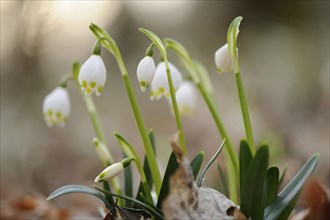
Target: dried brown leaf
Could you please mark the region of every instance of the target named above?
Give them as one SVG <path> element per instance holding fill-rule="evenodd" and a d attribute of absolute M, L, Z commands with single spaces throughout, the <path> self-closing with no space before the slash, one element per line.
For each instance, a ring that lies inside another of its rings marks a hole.
<path fill-rule="evenodd" d="M 227 210 L 233 207 L 238 207 L 233 202 L 228 199 L 222 194 L 215 190 L 210 188 L 202 187 L 198 188 L 196 183 L 195 183 L 190 164 L 187 158 L 185 158 L 176 139 L 172 139 L 171 143 L 173 150 L 175 153 L 179 164 L 179 168 L 171 178 L 170 181 L 170 190 L 169 195 L 163 203 L 162 208 L 165 219 L 233 219 L 233 216 L 227 214 Z"/>

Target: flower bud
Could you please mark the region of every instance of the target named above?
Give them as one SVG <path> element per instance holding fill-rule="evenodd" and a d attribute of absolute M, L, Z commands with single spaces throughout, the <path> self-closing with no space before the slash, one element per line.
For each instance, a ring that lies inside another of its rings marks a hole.
<path fill-rule="evenodd" d="M 98 182 L 105 181 L 111 179 L 116 176 L 121 172 L 122 172 L 125 167 L 129 166 L 133 158 L 126 158 L 119 162 L 115 163 L 111 165 L 106 168 L 95 178 L 94 182 Z"/>
<path fill-rule="evenodd" d="M 231 72 L 235 69 L 234 68 L 232 57 L 227 43 L 221 47 L 215 52 L 215 62 L 217 69 L 217 70 L 219 73 L 226 72 Z"/>
<path fill-rule="evenodd" d="M 109 166 L 111 163 L 111 156 L 106 146 L 97 138 L 93 138 L 93 142 L 95 146 L 96 151 L 103 164 L 106 166 Z"/>
<path fill-rule="evenodd" d="M 61 87 L 57 87 L 50 93 L 44 98 L 43 105 L 43 112 L 44 118 L 48 126 L 58 125 L 61 126 L 65 125 L 71 109 L 69 96 L 66 88 Z"/>
<path fill-rule="evenodd" d="M 145 56 L 140 62 L 138 65 L 137 70 L 137 76 L 141 89 L 142 92 L 144 92 L 148 87 L 152 81 L 154 77 L 155 73 L 155 64 L 153 58 L 150 56 Z"/>
<path fill-rule="evenodd" d="M 99 55 L 94 54 L 81 66 L 78 79 L 81 86 L 82 91 L 83 91 L 88 95 L 92 94 L 94 91 L 97 96 L 99 96 L 100 95 L 102 91 L 106 81 L 106 69 L 104 63 L 102 59 Z"/>
<path fill-rule="evenodd" d="M 180 115 L 181 114 L 182 115 L 191 116 L 195 110 L 197 105 L 197 93 L 195 85 L 192 82 L 188 81 L 183 81 L 180 87 L 176 93 L 176 99 Z M 169 99 L 171 106 L 172 104 L 171 99 Z"/>
<path fill-rule="evenodd" d="M 123 164 L 120 162 L 118 162 L 111 165 L 106 168 L 95 178 L 94 182 L 99 182 L 107 180 L 112 178 L 118 175 L 124 168 Z"/>
<path fill-rule="evenodd" d="M 151 84 L 151 100 L 155 99 L 157 100 L 161 98 L 163 96 L 168 97 L 170 96 L 170 92 L 169 87 L 167 76 L 165 63 L 164 62 L 160 62 L 156 67 L 155 76 Z M 181 84 L 182 80 L 182 75 L 180 72 L 173 64 L 169 63 L 169 66 L 174 89 L 176 91 L 178 90 Z"/>

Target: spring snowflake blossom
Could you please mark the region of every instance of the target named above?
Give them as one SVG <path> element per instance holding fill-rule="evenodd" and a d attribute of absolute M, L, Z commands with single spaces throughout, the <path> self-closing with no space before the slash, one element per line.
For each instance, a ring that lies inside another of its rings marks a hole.
<path fill-rule="evenodd" d="M 150 56 L 145 56 L 139 63 L 137 69 L 137 76 L 141 89 L 142 93 L 143 91 L 144 93 L 149 86 L 153 79 L 155 75 L 155 69 L 156 69 L 154 61 L 152 57 Z"/>
<path fill-rule="evenodd" d="M 155 100 L 154 99 L 158 100 L 163 96 L 168 97 L 170 96 L 170 92 L 169 87 L 167 76 L 165 62 L 161 62 L 157 65 L 154 78 L 151 84 L 151 100 Z M 181 84 L 182 80 L 182 75 L 181 73 L 173 64 L 169 63 L 169 66 L 171 74 L 174 89 L 176 92 L 179 88 Z"/>
<path fill-rule="evenodd" d="M 57 87 L 50 93 L 44 98 L 43 105 L 43 112 L 44 118 L 48 126 L 50 127 L 54 125 L 64 126 L 70 114 L 71 108 L 69 96 L 66 88 L 61 87 Z"/>
<path fill-rule="evenodd" d="M 82 91 L 83 91 L 88 95 L 92 94 L 94 91 L 97 96 L 99 96 L 100 95 L 102 91 L 106 81 L 106 69 L 104 63 L 100 55 L 93 54 L 81 67 L 78 79 L 81 86 Z"/>
<path fill-rule="evenodd" d="M 234 69 L 233 60 L 227 43 L 221 47 L 215 52 L 215 62 L 217 69 L 217 70 L 219 73 L 226 72 L 232 72 Z"/>
<path fill-rule="evenodd" d="M 180 87 L 176 93 L 176 100 L 178 105 L 179 111 L 181 115 L 187 115 L 191 116 L 195 110 L 197 105 L 197 93 L 195 85 L 192 82 L 188 81 L 183 81 Z"/>

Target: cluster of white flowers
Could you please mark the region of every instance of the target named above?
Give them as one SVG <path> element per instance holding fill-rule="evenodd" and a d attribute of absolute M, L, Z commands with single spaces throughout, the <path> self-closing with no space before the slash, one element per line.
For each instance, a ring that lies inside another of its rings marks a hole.
<path fill-rule="evenodd" d="M 142 91 L 144 92 L 151 84 L 151 94 L 150 96 L 151 100 L 158 100 L 165 96 L 170 101 L 170 91 L 167 76 L 166 70 L 166 66 L 164 61 L 160 62 L 156 68 L 152 57 L 146 55 L 140 62 L 137 68 L 137 77 Z M 195 84 L 184 81 L 181 73 L 173 64 L 169 62 L 169 67 L 174 89 L 176 93 L 176 97 L 179 110 L 183 115 L 187 114 L 190 115 L 194 110 L 196 106 L 196 95 L 194 85 Z"/>
<path fill-rule="evenodd" d="M 156 67 L 153 58 L 150 56 L 145 56 L 139 63 L 137 69 L 137 76 L 142 92 L 145 92 L 148 87 L 151 86 L 151 100 L 158 100 L 165 96 L 171 103 L 170 96 L 170 91 L 167 76 L 165 63 L 162 61 Z M 82 90 L 87 95 L 94 93 L 98 96 L 101 94 L 106 81 L 107 75 L 105 66 L 100 54 L 94 54 L 81 66 L 78 78 Z M 63 126 L 65 123 L 70 113 L 70 101 L 68 93 L 66 89 L 62 87 L 58 87 L 45 97 L 43 104 L 43 110 L 44 118 L 48 126 L 58 125 Z M 194 84 L 188 81 L 183 80 L 182 74 L 173 64 L 169 62 L 169 67 L 174 89 L 176 93 L 176 98 L 179 110 L 182 115 L 191 115 L 196 108 L 197 91 Z M 233 72 L 233 61 L 227 44 L 225 44 L 215 52 L 215 62 L 218 72 Z"/>

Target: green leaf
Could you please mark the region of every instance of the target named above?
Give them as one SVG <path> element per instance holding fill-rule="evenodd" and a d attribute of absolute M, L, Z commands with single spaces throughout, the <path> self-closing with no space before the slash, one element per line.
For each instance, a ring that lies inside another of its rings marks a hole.
<path fill-rule="evenodd" d="M 299 191 L 296 195 L 290 202 L 286 207 L 281 213 L 277 220 L 287 220 L 295 206 L 299 198 L 300 194 L 301 191 Z"/>
<path fill-rule="evenodd" d="M 229 197 L 229 190 L 227 185 L 227 181 L 220 165 L 221 164 L 217 164 L 217 167 L 219 174 L 221 182 L 221 190 L 222 194 L 223 194 L 227 197 Z"/>
<path fill-rule="evenodd" d="M 147 156 L 145 154 L 143 168 L 145 175 L 146 176 L 148 185 L 151 190 L 152 187 L 152 183 L 153 185 L 151 173 L 149 165 Z M 155 155 L 156 155 L 155 150 L 156 146 L 155 141 L 154 134 L 152 130 L 150 130 L 148 135 L 153 149 Z M 141 181 L 137 192 L 136 199 L 140 201 L 141 199 L 141 193 L 145 195 L 142 182 Z"/>
<path fill-rule="evenodd" d="M 278 195 L 278 197 L 266 208 L 264 218 L 267 219 L 278 219 L 287 207 L 292 206 L 292 202 L 296 197 L 299 193 L 303 186 L 306 181 L 312 173 L 316 166 L 319 156 L 319 154 L 316 154 L 308 160 L 306 163 L 299 171 L 296 175 L 287 185 Z"/>
<path fill-rule="evenodd" d="M 160 52 L 164 59 L 167 59 L 167 56 L 165 47 L 163 43 L 157 35 L 153 32 L 149 30 L 143 28 L 139 28 L 138 30 L 148 36 L 152 41 L 158 48 Z"/>
<path fill-rule="evenodd" d="M 122 149 L 128 157 L 134 158 L 134 161 L 136 165 L 140 175 L 142 184 L 144 189 L 144 192 L 149 201 L 152 202 L 152 198 L 150 190 L 150 188 L 148 185 L 146 177 L 140 160 L 135 150 L 126 139 L 116 132 L 114 132 L 114 136 L 115 136 Z"/>
<path fill-rule="evenodd" d="M 163 214 L 161 210 L 154 206 L 151 206 L 135 199 L 133 198 L 121 195 L 115 194 L 109 191 L 104 190 L 100 188 L 95 188 L 98 190 L 104 193 L 105 194 L 110 194 L 114 197 L 116 197 L 133 202 L 143 209 L 145 209 L 147 211 L 157 219 L 163 219 Z"/>
<path fill-rule="evenodd" d="M 51 193 L 47 199 L 47 200 L 51 200 L 65 194 L 76 193 L 82 193 L 92 195 L 98 198 L 104 202 L 105 206 L 109 209 L 111 209 L 112 206 L 110 204 L 102 194 L 98 191 L 90 187 L 89 187 L 82 185 L 68 185 L 61 187 L 56 190 L 52 193 Z"/>
<path fill-rule="evenodd" d="M 178 168 L 179 166 L 174 152 L 172 150 L 172 152 L 168 161 L 167 167 L 165 173 L 163 180 L 162 185 L 158 199 L 157 203 L 157 207 L 160 208 L 162 207 L 163 200 L 166 198 L 169 193 L 169 182 L 170 178 L 175 172 Z"/>
<path fill-rule="evenodd" d="M 230 25 L 227 34 L 227 38 L 228 46 L 234 61 L 235 71 L 239 69 L 237 60 L 238 62 L 237 49 L 236 51 L 237 45 L 237 37 L 239 32 L 239 28 L 241 21 L 243 18 L 240 16 L 239 16 L 235 18 Z"/>
<path fill-rule="evenodd" d="M 129 166 L 124 169 L 124 180 L 125 186 L 124 191 L 125 189 L 125 195 L 129 197 L 132 197 L 133 195 L 133 181 L 132 172 L 132 168 L 133 167 Z M 132 203 L 129 201 L 127 199 L 125 203 L 126 207 L 132 207 Z M 126 158 L 127 158 L 127 156 L 124 152 L 123 154 L 123 159 Z"/>
<path fill-rule="evenodd" d="M 249 165 L 245 180 L 242 187 L 243 191 L 241 198 L 241 210 L 248 218 L 250 217 L 253 219 L 263 219 L 266 199 L 265 181 L 265 177 L 268 164 L 269 156 L 269 152 L 268 145 L 265 144 L 260 147 L 257 152 L 255 156 Z"/>
<path fill-rule="evenodd" d="M 278 190 L 279 184 L 279 171 L 278 167 L 274 166 L 273 166 L 269 168 L 266 173 L 266 185 L 267 193 L 266 206 L 267 206 L 276 198 Z"/>
<path fill-rule="evenodd" d="M 196 176 L 197 177 L 203 161 L 204 157 L 204 151 L 199 152 L 193 159 L 192 158 L 191 165 L 194 177 L 196 180 Z"/>
<path fill-rule="evenodd" d="M 242 200 L 242 196 L 245 195 L 245 190 L 244 192 L 245 186 L 246 178 L 248 174 L 248 170 L 252 160 L 253 160 L 252 152 L 251 152 L 247 142 L 246 140 L 241 140 L 240 145 L 239 157 L 240 175 L 240 190 L 241 202 Z"/>
<path fill-rule="evenodd" d="M 280 187 L 283 181 L 288 168 L 287 164 L 286 164 L 280 178 L 279 183 L 279 185 Z"/>
<path fill-rule="evenodd" d="M 216 152 L 212 157 L 205 167 L 204 169 L 198 177 L 196 182 L 199 187 L 201 186 L 203 179 L 208 169 L 213 163 L 222 150 L 225 142 L 225 138 Z"/>
<path fill-rule="evenodd" d="M 106 200 L 110 203 L 111 206 L 114 206 L 114 201 L 111 195 L 105 195 Z M 107 181 L 103 181 L 103 188 L 106 190 L 111 191 L 111 189 L 109 183 Z"/>

